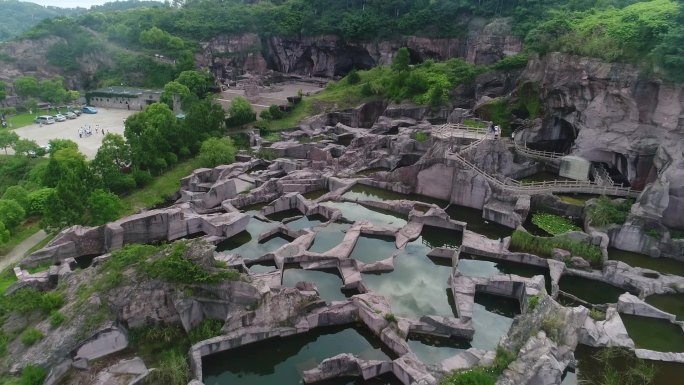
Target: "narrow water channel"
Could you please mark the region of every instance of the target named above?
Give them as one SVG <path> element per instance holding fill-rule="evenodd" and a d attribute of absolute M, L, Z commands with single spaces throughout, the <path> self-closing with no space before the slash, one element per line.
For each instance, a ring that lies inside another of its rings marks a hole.
<path fill-rule="evenodd" d="M 681 276 L 684 276 L 684 262 L 669 258 L 664 257 L 654 258 L 647 255 L 620 250 L 613 248 L 608 248 L 608 256 L 609 260 L 616 260 L 621 261 L 633 267 L 639 267 L 656 271 L 660 273 L 673 274 Z"/>
<path fill-rule="evenodd" d="M 321 298 L 326 301 L 346 300 L 346 296 L 342 291 L 343 281 L 336 271 L 307 270 L 294 268 L 286 268 L 283 273 L 282 284 L 287 287 L 293 287 L 299 282 L 310 282 L 314 284 L 318 290 Z"/>
<path fill-rule="evenodd" d="M 316 367 L 323 360 L 342 353 L 351 353 L 363 359 L 391 361 L 393 355 L 378 339 L 365 329 L 348 327 L 319 329 L 291 337 L 270 339 L 205 357 L 203 361 L 204 383 L 208 385 L 253 385 L 276 384 L 300 384 L 302 372 Z M 344 384 L 355 383 L 353 379 L 346 379 Z"/>
<path fill-rule="evenodd" d="M 559 286 L 560 290 L 573 295 L 589 303 L 594 304 L 617 303 L 618 297 L 627 291 L 622 289 L 600 281 L 574 276 L 563 275 L 559 282 Z"/>
<path fill-rule="evenodd" d="M 660 295 L 652 295 L 645 298 L 645 302 L 661 310 L 671 314 L 675 314 L 677 321 L 684 321 L 684 294 L 664 294 Z"/>
<path fill-rule="evenodd" d="M 376 209 L 371 209 L 357 203 L 345 202 L 326 202 L 325 206 L 338 209 L 343 213 L 343 217 L 348 220 L 353 222 L 358 221 L 367 221 L 379 225 L 390 225 L 396 227 L 402 227 L 407 224 L 407 219 L 399 214 L 388 211 Z"/>

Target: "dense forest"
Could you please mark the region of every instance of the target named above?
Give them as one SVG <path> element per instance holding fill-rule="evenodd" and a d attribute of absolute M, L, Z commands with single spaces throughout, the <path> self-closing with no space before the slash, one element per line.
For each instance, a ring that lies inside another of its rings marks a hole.
<path fill-rule="evenodd" d="M 23 35 L 29 39 L 54 35 L 66 38 L 69 42 L 53 48 L 52 62 L 70 71 L 77 67 L 76 58 L 84 53 L 102 49 L 102 42 L 92 36 L 96 34 L 105 40 L 138 51 L 153 50 L 174 58 L 189 61 L 198 47 L 197 42 L 222 34 L 257 33 L 263 36 L 275 35 L 293 37 L 333 34 L 347 41 L 366 41 L 390 39 L 403 35 L 415 35 L 431 37 L 456 37 L 466 35 L 469 23 L 494 17 L 507 17 L 511 22 L 514 34 L 524 39 L 527 51 L 538 52 L 561 51 L 613 61 L 633 62 L 670 79 L 680 80 L 684 77 L 678 69 L 684 62 L 684 19 L 681 1 L 669 0 L 638 1 L 634 0 L 395 0 L 277 0 L 265 1 L 243 0 L 187 0 L 170 3 L 140 2 L 136 9 L 112 3 L 73 18 L 47 19 Z M 117 58 L 122 74 L 131 73 L 132 67 L 156 67 L 151 73 L 170 80 L 176 74 L 151 62 L 139 63 L 125 55 Z M 160 81 L 149 81 L 146 85 L 156 85 Z M 110 74 L 101 77 L 120 79 Z"/>
<path fill-rule="evenodd" d="M 14 0 L 0 0 L 0 41 L 6 40 L 15 36 L 19 35 L 44 19 L 77 14 L 84 12 L 86 10 L 82 8 L 73 9 L 54 7 L 46 7 L 33 3 Z"/>

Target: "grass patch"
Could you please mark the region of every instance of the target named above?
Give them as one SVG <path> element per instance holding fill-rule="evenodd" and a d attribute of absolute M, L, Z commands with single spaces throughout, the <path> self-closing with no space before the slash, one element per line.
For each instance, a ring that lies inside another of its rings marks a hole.
<path fill-rule="evenodd" d="M 602 321 L 606 319 L 606 313 L 600 310 L 596 309 L 591 309 L 589 315 L 591 318 L 597 321 Z"/>
<path fill-rule="evenodd" d="M 465 371 L 459 371 L 448 374 L 440 381 L 440 385 L 494 385 L 497 379 L 503 372 L 517 357 L 516 353 L 510 352 L 498 345 L 496 355 L 492 366 L 482 367 L 478 367 Z"/>
<path fill-rule="evenodd" d="M 13 284 L 17 281 L 16 275 L 14 274 L 13 269 L 9 268 L 0 273 L 0 296 L 4 296 L 5 291 Z"/>
<path fill-rule="evenodd" d="M 511 246 L 514 250 L 537 255 L 548 258 L 552 258 L 552 249 L 558 248 L 570 251 L 573 256 L 579 256 L 589 261 L 592 266 L 597 267 L 601 266 L 602 260 L 602 254 L 599 247 L 585 242 L 581 242 L 571 239 L 561 237 L 549 238 L 535 236 L 523 231 L 515 230 L 511 236 Z"/>
<path fill-rule="evenodd" d="M 187 362 L 186 355 L 190 345 L 190 340 L 184 330 L 179 325 L 156 325 L 137 329 L 133 329 L 130 333 L 131 346 L 149 365 L 158 369 L 150 373 L 144 384 L 186 385 L 190 379 L 190 370 Z"/>
<path fill-rule="evenodd" d="M 488 128 L 488 125 L 485 123 L 481 121 L 472 119 L 464 119 L 463 121 L 463 125 L 471 127 L 480 128 Z"/>
<path fill-rule="evenodd" d="M 587 208 L 587 214 L 590 224 L 600 227 L 603 227 L 613 223 L 618 224 L 624 224 L 629 214 L 632 205 L 634 201 L 630 199 L 623 200 L 619 202 L 615 202 L 606 196 L 601 196 L 595 203 Z"/>
<path fill-rule="evenodd" d="M 188 175 L 194 170 L 200 167 L 198 158 L 193 158 L 188 160 L 180 162 L 168 171 L 157 177 L 150 183 L 146 186 L 121 198 L 125 206 L 124 215 L 129 215 L 135 213 L 140 209 L 147 208 L 164 203 L 167 198 L 180 189 L 180 179 Z"/>
<path fill-rule="evenodd" d="M 25 221 L 18 226 L 8 241 L 0 246 L 0 255 L 6 255 L 10 253 L 15 247 L 28 238 L 36 233 L 40 230 L 40 226 L 38 218 L 32 218 Z"/>
<path fill-rule="evenodd" d="M 44 338 L 44 334 L 40 331 L 34 328 L 29 328 L 22 333 L 21 338 L 21 342 L 26 346 L 31 346 L 33 345 L 41 339 Z"/>
<path fill-rule="evenodd" d="M 415 135 L 415 140 L 419 142 L 425 142 L 429 140 L 430 136 L 428 133 L 424 132 L 417 132 Z"/>
<path fill-rule="evenodd" d="M 204 319 L 202 322 L 189 331 L 189 339 L 192 344 L 208 339 L 215 337 L 221 334 L 221 331 L 223 324 L 221 321 L 216 320 Z"/>
<path fill-rule="evenodd" d="M 50 112 L 47 110 L 41 110 L 31 114 L 27 113 L 19 113 L 8 117 L 8 124 L 11 124 L 11 129 L 14 129 L 30 125 L 35 123 L 36 117 L 42 115 L 55 115 L 54 111 Z"/>
<path fill-rule="evenodd" d="M 235 280 L 239 279 L 240 273 L 234 270 L 229 270 L 213 272 L 207 270 L 203 267 L 194 263 L 184 256 L 187 244 L 186 242 L 180 241 L 170 246 L 169 252 L 165 255 L 151 262 L 143 262 L 140 266 L 141 270 L 152 278 L 157 278 L 169 282 L 185 284 L 202 283 L 217 283 L 227 279 Z"/>
<path fill-rule="evenodd" d="M 561 201 L 565 203 L 577 205 L 584 206 L 587 201 L 596 197 L 592 195 L 582 195 L 576 194 L 574 195 L 558 195 Z"/>
<path fill-rule="evenodd" d="M 544 213 L 537 213 L 532 215 L 532 223 L 551 235 L 557 235 L 572 231 L 583 231 L 579 227 L 575 225 L 568 219 L 560 216 Z"/>

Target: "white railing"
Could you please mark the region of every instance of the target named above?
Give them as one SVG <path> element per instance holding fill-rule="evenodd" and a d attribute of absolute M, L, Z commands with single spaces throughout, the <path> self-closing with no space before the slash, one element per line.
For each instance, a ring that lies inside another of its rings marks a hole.
<path fill-rule="evenodd" d="M 551 160 L 560 159 L 568 154 L 560 153 L 534 150 L 527 147 L 525 143 L 521 144 L 514 140 L 515 150 L 520 153 L 531 157 L 543 159 L 547 160 Z"/>

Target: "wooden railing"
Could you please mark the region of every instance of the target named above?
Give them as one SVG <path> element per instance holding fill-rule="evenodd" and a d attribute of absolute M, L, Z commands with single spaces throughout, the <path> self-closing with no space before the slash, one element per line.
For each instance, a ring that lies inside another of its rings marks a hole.
<path fill-rule="evenodd" d="M 459 154 L 455 153 L 447 154 L 447 159 L 452 159 L 475 171 L 488 181 L 496 185 L 505 190 L 511 191 L 517 194 L 526 194 L 530 195 L 534 194 L 553 193 L 576 193 L 635 197 L 640 193 L 627 187 L 615 186 L 604 186 L 588 181 L 564 180 L 558 180 L 538 182 L 522 182 L 508 178 L 499 179 L 487 173 L 471 163 Z"/>
<path fill-rule="evenodd" d="M 568 154 L 544 151 L 540 151 L 531 149 L 526 146 L 526 143 L 521 144 L 517 141 L 514 141 L 515 150 L 519 153 L 530 157 L 537 158 L 545 160 L 553 160 L 560 159 Z"/>

